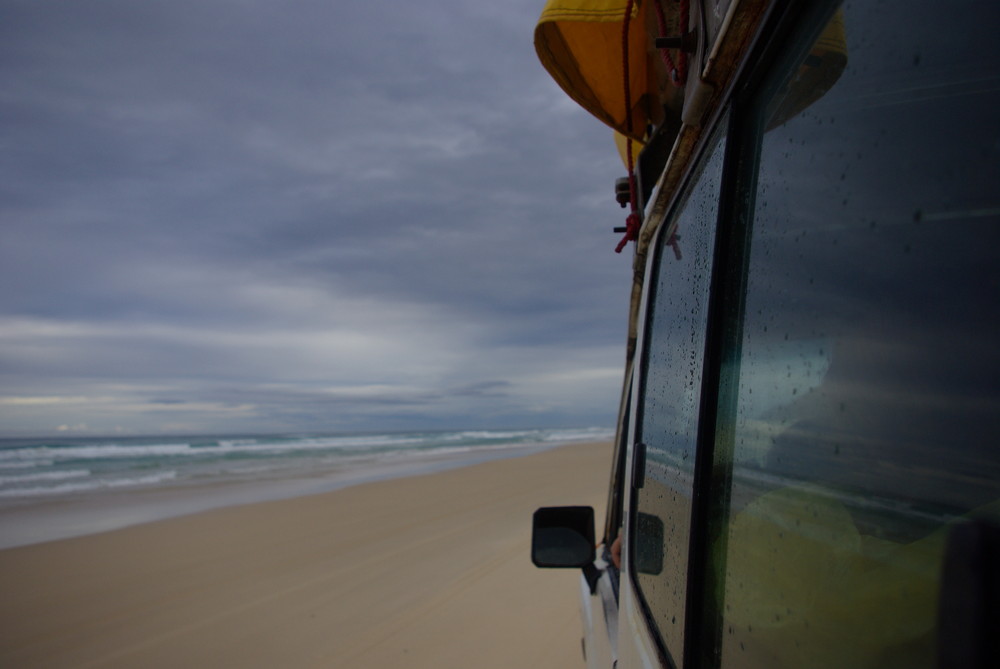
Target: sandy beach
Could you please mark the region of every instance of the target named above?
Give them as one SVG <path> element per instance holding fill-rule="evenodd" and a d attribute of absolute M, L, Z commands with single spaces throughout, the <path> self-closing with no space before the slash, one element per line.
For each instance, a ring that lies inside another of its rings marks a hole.
<path fill-rule="evenodd" d="M 609 444 L 584 444 L 432 474 L 365 484 L 320 495 L 220 509 L 102 533 L 0 551 L 0 667 L 444 667 L 581 667 L 577 572 L 535 569 L 529 561 L 530 515 L 538 505 L 591 504 L 602 518 L 611 454 Z"/>

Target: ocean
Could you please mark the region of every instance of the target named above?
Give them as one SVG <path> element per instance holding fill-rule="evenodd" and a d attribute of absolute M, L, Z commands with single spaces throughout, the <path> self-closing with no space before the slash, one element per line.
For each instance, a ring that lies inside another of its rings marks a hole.
<path fill-rule="evenodd" d="M 224 506 L 324 492 L 359 483 L 441 470 L 501 458 L 519 456 L 574 442 L 607 441 L 614 436 L 610 428 L 593 427 L 573 429 L 480 430 L 295 435 L 247 435 L 166 437 L 0 439 L 0 548 L 88 533 Z"/>

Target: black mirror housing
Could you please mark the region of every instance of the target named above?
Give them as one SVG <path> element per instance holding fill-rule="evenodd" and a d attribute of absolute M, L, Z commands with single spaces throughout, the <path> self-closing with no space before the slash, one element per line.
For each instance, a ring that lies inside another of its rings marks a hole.
<path fill-rule="evenodd" d="M 595 561 L 594 508 L 587 506 L 570 506 L 568 507 L 545 507 L 537 509 L 533 515 L 531 558 L 534 565 L 541 568 L 583 568 Z"/>

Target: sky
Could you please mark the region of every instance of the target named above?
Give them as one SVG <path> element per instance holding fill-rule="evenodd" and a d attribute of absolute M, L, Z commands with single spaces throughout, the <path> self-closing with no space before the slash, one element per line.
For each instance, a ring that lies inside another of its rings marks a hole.
<path fill-rule="evenodd" d="M 614 426 L 623 371 L 631 255 L 613 252 L 624 217 L 613 197 L 613 180 L 624 174 L 610 131 L 571 102 L 537 62 L 531 39 L 543 0 L 501 2 L 300 0 L 4 0 L 0 5 L 0 436 L 332 431 L 583 426 Z"/>

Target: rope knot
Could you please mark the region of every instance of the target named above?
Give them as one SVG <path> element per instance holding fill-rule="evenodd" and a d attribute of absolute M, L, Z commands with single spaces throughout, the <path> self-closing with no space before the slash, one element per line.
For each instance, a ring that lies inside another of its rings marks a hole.
<path fill-rule="evenodd" d="M 636 241 L 639 237 L 639 231 L 641 227 L 641 220 L 638 214 L 634 211 L 626 218 L 626 230 L 625 234 L 616 247 L 615 252 L 620 254 L 629 241 Z"/>

